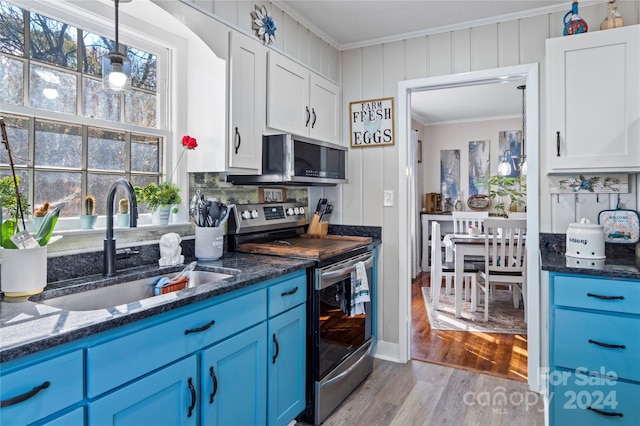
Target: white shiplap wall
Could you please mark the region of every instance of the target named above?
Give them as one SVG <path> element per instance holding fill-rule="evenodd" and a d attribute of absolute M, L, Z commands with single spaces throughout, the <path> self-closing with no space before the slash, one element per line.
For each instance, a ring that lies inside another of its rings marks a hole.
<path fill-rule="evenodd" d="M 347 111 L 350 102 L 366 99 L 398 96 L 398 81 L 417 78 L 438 76 L 520 64 L 540 63 L 540 130 L 546 127 L 545 104 L 545 42 L 547 38 L 562 36 L 562 19 L 564 12 L 553 13 L 409 39 L 403 41 L 350 49 L 342 52 L 343 111 Z M 391 343 L 399 343 L 399 287 L 410 284 L 398 282 L 399 249 L 398 230 L 399 213 L 397 206 L 382 207 L 383 190 L 398 192 L 398 161 L 399 149 L 397 145 L 390 147 L 350 149 L 349 172 L 350 182 L 342 188 L 342 222 L 347 224 L 383 226 L 383 237 L 381 271 L 381 285 L 378 328 L 380 341 Z M 549 150 L 541 130 L 540 155 L 541 196 L 540 201 L 541 232 L 552 232 L 552 213 L 551 198 L 546 192 L 547 154 Z M 580 13 L 595 31 L 606 14 L 606 3 L 581 8 Z M 640 1 L 617 2 L 627 25 L 638 24 L 640 17 Z M 349 129 L 347 124 L 343 127 L 343 144 L 349 144 Z"/>

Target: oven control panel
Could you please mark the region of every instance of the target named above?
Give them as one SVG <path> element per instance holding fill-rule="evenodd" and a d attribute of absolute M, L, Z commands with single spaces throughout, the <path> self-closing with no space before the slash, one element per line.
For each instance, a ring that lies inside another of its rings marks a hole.
<path fill-rule="evenodd" d="M 307 210 L 305 206 L 297 203 L 271 203 L 267 204 L 236 204 L 234 211 L 234 225 L 230 232 L 237 233 L 245 233 L 265 230 L 280 229 L 305 225 L 307 222 Z"/>

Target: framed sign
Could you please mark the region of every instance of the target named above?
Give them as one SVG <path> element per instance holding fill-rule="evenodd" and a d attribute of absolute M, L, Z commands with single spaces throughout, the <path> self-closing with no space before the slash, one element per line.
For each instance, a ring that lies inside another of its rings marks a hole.
<path fill-rule="evenodd" d="M 264 187 L 259 187 L 259 202 L 261 203 L 286 202 L 286 188 Z"/>
<path fill-rule="evenodd" d="M 380 98 L 354 102 L 350 103 L 350 144 L 351 148 L 394 145 L 394 98 Z"/>

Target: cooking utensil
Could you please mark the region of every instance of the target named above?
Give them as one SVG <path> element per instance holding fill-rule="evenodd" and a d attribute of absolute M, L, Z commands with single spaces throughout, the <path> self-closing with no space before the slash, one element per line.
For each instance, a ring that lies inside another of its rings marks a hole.
<path fill-rule="evenodd" d="M 637 211 L 625 209 L 621 209 L 619 204 L 615 210 L 604 210 L 599 213 L 597 222 L 603 226 L 604 234 L 604 241 L 608 243 L 631 244 L 636 244 L 640 239 L 640 217 Z"/>
<path fill-rule="evenodd" d="M 333 210 L 333 206 L 331 204 L 327 204 L 322 214 L 321 215 L 321 221 L 324 222 L 328 222 Z"/>
<path fill-rule="evenodd" d="M 207 226 L 217 227 L 221 217 L 221 205 L 218 199 L 214 199 L 207 200 L 210 204 L 208 215 L 208 219 Z"/>

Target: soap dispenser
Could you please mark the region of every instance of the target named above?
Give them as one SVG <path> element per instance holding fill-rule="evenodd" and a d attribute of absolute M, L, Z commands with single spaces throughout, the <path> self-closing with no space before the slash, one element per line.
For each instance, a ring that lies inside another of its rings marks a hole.
<path fill-rule="evenodd" d="M 564 15 L 564 27 L 563 34 L 564 36 L 582 33 L 586 33 L 588 30 L 588 26 L 585 20 L 580 17 L 578 13 L 578 1 L 574 0 L 572 4 L 572 9 Z"/>

